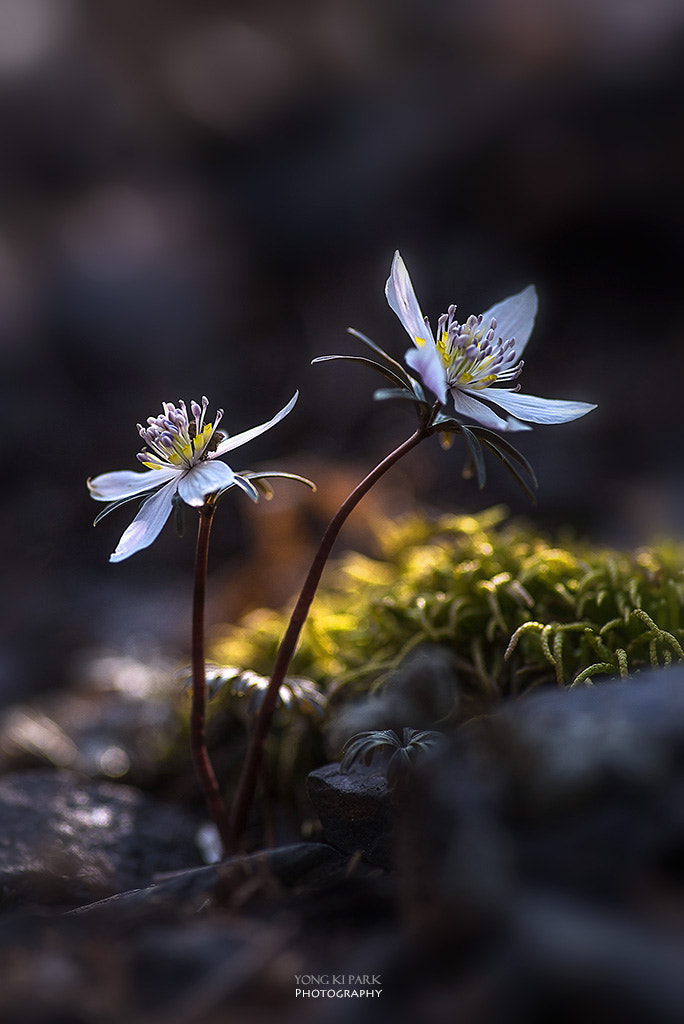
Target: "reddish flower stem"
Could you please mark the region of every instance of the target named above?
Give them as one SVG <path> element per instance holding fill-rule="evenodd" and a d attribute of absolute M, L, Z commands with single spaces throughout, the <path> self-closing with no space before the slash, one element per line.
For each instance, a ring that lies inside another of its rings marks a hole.
<path fill-rule="evenodd" d="M 229 848 L 231 832 L 228 812 L 210 760 L 206 744 L 206 678 L 204 640 L 206 581 L 210 532 L 216 505 L 210 498 L 199 510 L 199 523 L 196 552 L 192 616 L 192 699 L 190 729 L 191 748 L 194 765 L 210 817 L 217 828 L 225 851 Z"/>
<path fill-rule="evenodd" d="M 378 480 L 399 460 L 433 432 L 427 418 L 413 434 L 374 468 L 357 486 L 342 504 L 328 524 L 300 593 L 279 648 L 273 672 L 263 701 L 255 719 L 230 816 L 230 828 L 227 848 L 228 852 L 236 852 L 239 848 L 252 803 L 263 756 L 263 749 L 277 701 L 279 691 L 296 648 L 299 637 L 315 595 L 330 552 L 343 524 L 360 501 Z"/>

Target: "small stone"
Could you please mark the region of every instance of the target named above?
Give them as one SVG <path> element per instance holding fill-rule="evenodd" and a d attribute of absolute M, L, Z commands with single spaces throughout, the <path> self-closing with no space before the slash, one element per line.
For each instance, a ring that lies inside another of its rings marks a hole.
<path fill-rule="evenodd" d="M 355 765 L 349 772 L 342 774 L 339 763 L 333 763 L 311 772 L 307 779 L 308 793 L 321 821 L 326 842 L 349 855 L 360 851 L 365 861 L 380 867 L 388 867 L 390 862 L 390 794 L 387 787 L 384 770 Z"/>

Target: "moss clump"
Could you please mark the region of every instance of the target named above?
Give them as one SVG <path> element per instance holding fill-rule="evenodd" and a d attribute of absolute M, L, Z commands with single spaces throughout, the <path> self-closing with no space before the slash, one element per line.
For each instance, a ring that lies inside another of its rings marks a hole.
<path fill-rule="evenodd" d="M 504 509 L 494 508 L 479 515 L 447 515 L 434 519 L 416 515 L 378 524 L 378 559 L 350 552 L 328 568 L 292 665 L 293 674 L 310 678 L 327 695 L 329 706 L 378 689 L 408 652 L 424 643 L 443 644 L 452 651 L 460 670 L 463 716 L 485 709 L 504 695 L 514 695 L 549 682 L 565 686 L 588 683 L 598 675 L 626 676 L 642 668 L 684 659 L 684 546 L 669 542 L 627 552 L 597 548 L 569 538 L 556 545 L 527 526 L 508 520 Z M 218 635 L 211 655 L 216 661 L 269 675 L 287 619 L 286 612 L 258 611 Z"/>

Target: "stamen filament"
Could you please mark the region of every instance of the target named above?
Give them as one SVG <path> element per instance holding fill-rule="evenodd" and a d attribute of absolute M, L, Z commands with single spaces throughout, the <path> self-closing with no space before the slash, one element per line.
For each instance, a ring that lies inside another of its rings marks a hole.
<path fill-rule="evenodd" d="M 218 410 L 213 424 L 205 422 L 209 401 L 204 395 L 200 404 L 193 400 L 190 404 L 191 417 L 182 399 L 177 406 L 167 402 L 162 404 L 162 415 L 147 418 L 147 426 L 138 425 L 138 431 L 147 447 L 136 457 L 148 468 L 163 469 L 171 467 L 175 469 L 183 468 L 190 469 L 205 457 L 211 449 L 211 443 L 224 410 Z"/>
<path fill-rule="evenodd" d="M 439 318 L 436 344 L 446 370 L 448 385 L 452 387 L 466 386 L 472 389 L 482 390 L 495 383 L 517 379 L 522 369 L 522 360 L 515 364 L 515 341 L 511 338 L 505 339 L 496 335 L 497 321 L 493 316 L 485 325 L 482 316 L 469 316 L 463 325 L 455 319 L 455 306 L 450 306 L 448 311 Z"/>

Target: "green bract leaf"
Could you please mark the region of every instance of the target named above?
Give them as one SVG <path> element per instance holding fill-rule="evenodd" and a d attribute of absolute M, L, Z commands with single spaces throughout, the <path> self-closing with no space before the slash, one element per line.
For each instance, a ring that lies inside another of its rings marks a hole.
<path fill-rule="evenodd" d="M 527 468 L 532 480 L 532 486 L 537 487 L 536 478 L 531 468 L 525 459 L 511 446 L 504 447 L 497 444 L 497 441 L 484 436 L 478 431 L 482 443 L 491 450 L 508 470 L 527 495 L 532 504 L 536 504 L 536 496 L 533 489 L 521 473 L 516 463 L 523 465 Z M 508 447 L 518 456 L 517 460 L 509 451 Z M 495 435 L 498 440 L 502 440 Z"/>
<path fill-rule="evenodd" d="M 353 328 L 347 328 L 348 333 L 358 338 L 384 359 L 399 377 L 409 386 L 411 386 L 412 379 L 404 367 L 378 345 L 362 333 Z"/>
<path fill-rule="evenodd" d="M 252 482 L 244 475 L 236 473 L 234 477 L 234 484 L 240 487 L 254 502 L 258 501 L 259 496 L 259 492 Z M 224 493 L 227 488 L 224 488 L 222 491 L 218 492 L 219 496 Z"/>
<path fill-rule="evenodd" d="M 428 400 L 421 384 L 414 377 L 409 377 L 411 387 L 414 393 L 421 401 L 425 403 L 426 407 L 430 408 L 431 404 Z"/>
<path fill-rule="evenodd" d="M 383 388 L 375 391 L 373 397 L 377 400 L 382 400 L 398 398 L 411 401 L 422 406 L 427 410 L 429 407 L 425 401 L 412 392 L 405 388 Z"/>
<path fill-rule="evenodd" d="M 468 449 L 476 474 L 479 488 L 482 489 L 486 481 L 486 469 L 481 445 L 475 432 L 465 425 L 461 425 L 460 430 L 465 439 Z"/>
<path fill-rule="evenodd" d="M 401 389 L 407 387 L 406 380 L 400 377 L 389 368 L 377 362 L 366 357 L 349 355 L 332 354 L 318 357 L 312 360 L 312 364 L 329 361 L 339 360 L 354 362 L 365 366 L 381 374 L 395 386 Z"/>
<path fill-rule="evenodd" d="M 134 494 L 123 498 L 121 500 L 115 501 L 105 507 L 95 518 L 93 522 L 93 526 L 96 526 L 105 516 L 136 498 L 140 498 L 138 494 Z"/>
<path fill-rule="evenodd" d="M 277 478 L 293 480 L 304 484 L 310 488 L 314 493 L 317 489 L 315 483 L 299 474 L 282 471 L 260 471 L 256 472 L 246 472 L 239 474 L 251 482 L 267 500 L 271 499 L 274 493 L 273 489 L 268 482 L 268 480 Z"/>
<path fill-rule="evenodd" d="M 495 432 L 483 427 L 477 427 L 477 432 L 482 440 L 496 446 L 502 453 L 506 453 L 508 457 L 521 466 L 524 471 L 529 475 L 535 488 L 538 487 L 538 482 L 534 471 L 531 465 L 525 457 L 505 438 Z"/>

